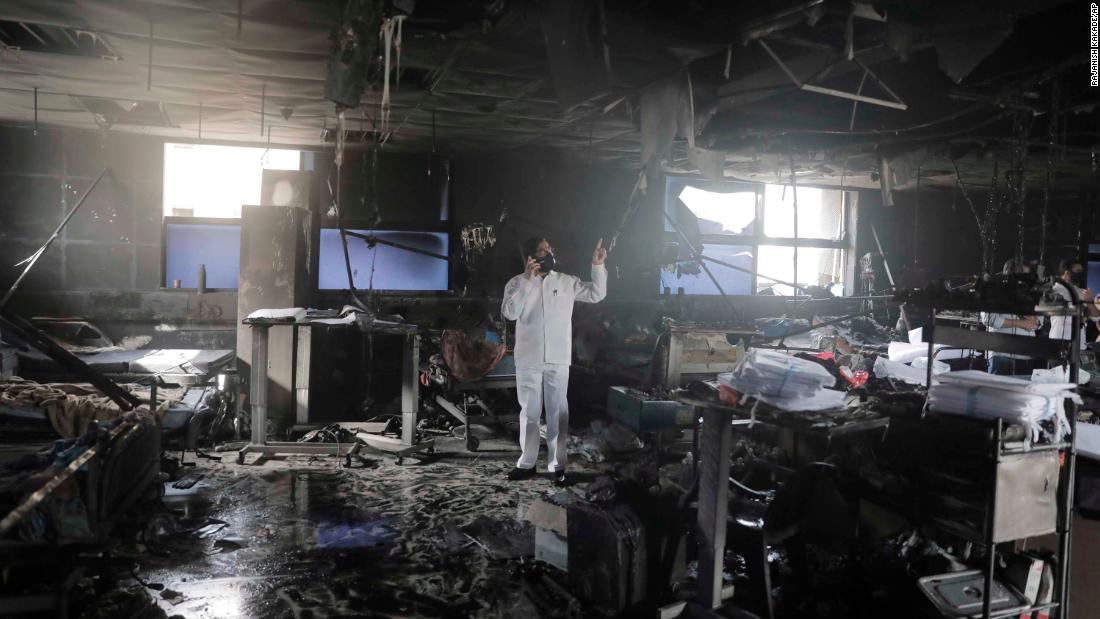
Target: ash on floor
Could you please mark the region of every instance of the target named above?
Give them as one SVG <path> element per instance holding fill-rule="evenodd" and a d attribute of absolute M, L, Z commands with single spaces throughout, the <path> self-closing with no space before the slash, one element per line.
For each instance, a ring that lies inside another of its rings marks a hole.
<path fill-rule="evenodd" d="M 514 483 L 503 478 L 512 465 L 511 459 L 442 459 L 399 466 L 380 458 L 361 468 L 342 468 L 335 458 L 291 457 L 247 465 L 202 461 L 189 473 L 203 475 L 202 481 L 183 491 L 166 484 L 166 513 L 145 531 L 140 541 L 119 548 L 119 555 L 131 554 L 138 564 L 137 578 L 170 595 L 154 596 L 165 613 L 189 618 L 262 617 L 471 617 L 547 616 L 547 610 L 577 611 L 566 601 L 558 605 L 538 598 L 547 592 L 524 584 L 533 567 L 534 531 L 522 518 L 531 501 L 558 491 L 545 473 L 533 481 Z M 576 464 L 577 493 L 596 472 L 592 465 Z"/>

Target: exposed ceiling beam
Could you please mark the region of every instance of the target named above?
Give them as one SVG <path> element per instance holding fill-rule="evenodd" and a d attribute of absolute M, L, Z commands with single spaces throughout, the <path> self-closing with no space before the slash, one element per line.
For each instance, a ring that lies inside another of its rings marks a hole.
<path fill-rule="evenodd" d="M 718 100 L 715 105 L 718 111 L 729 111 L 771 97 L 781 92 L 789 92 L 787 72 L 777 66 L 770 66 L 720 85 L 717 90 Z M 790 72 L 796 74 L 814 74 L 826 68 L 834 58 L 815 53 L 800 56 L 784 62 Z M 865 66 L 873 66 L 889 60 L 895 57 L 895 53 L 888 48 L 882 47 L 857 52 L 856 56 Z M 857 71 L 863 71 L 862 67 L 855 63 L 840 63 L 832 71 L 832 78 Z M 912 54 L 929 48 L 933 45 L 929 42 L 913 46 Z"/>
<path fill-rule="evenodd" d="M 49 47 L 49 43 L 48 43 L 37 33 L 24 22 L 19 22 L 19 25 L 29 34 L 45 47 Z"/>

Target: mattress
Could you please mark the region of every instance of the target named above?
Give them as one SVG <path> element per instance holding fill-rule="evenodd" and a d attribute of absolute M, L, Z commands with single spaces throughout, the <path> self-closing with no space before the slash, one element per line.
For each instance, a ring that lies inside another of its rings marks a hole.
<path fill-rule="evenodd" d="M 150 349 L 152 350 L 112 351 L 93 353 L 79 353 L 75 355 L 93 368 L 105 374 L 155 374 L 159 373 L 178 374 L 209 375 L 232 361 L 234 354 L 232 350 L 226 349 L 209 350 L 187 349 Z M 61 372 L 62 368 L 54 361 L 43 353 L 32 350 L 19 353 L 21 368 L 29 372 Z"/>

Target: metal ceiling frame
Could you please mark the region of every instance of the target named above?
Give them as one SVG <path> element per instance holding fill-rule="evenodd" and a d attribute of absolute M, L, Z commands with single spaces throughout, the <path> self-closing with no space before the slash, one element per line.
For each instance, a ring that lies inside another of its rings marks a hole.
<path fill-rule="evenodd" d="M 761 38 L 756 40 L 760 45 L 800 90 L 871 104 L 904 111 L 908 109 L 907 105 L 880 79 L 862 62 L 853 56 L 853 60 L 863 69 L 865 76 L 869 75 L 873 79 L 894 99 L 893 101 L 864 95 L 802 82 L 787 66 L 765 41 Z"/>

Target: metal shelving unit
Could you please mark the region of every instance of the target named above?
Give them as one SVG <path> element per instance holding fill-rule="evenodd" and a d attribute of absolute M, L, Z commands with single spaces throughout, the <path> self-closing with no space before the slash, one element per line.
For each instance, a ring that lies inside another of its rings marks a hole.
<path fill-rule="evenodd" d="M 1021 615 L 1039 611 L 1053 612 L 1055 617 L 1068 617 L 1069 601 L 1070 549 L 1075 467 L 1076 404 L 1069 402 L 1067 416 L 1070 429 L 1069 440 L 1058 443 L 1046 443 L 1027 448 L 1005 446 L 1005 425 L 1003 420 L 973 420 L 986 425 L 991 432 L 989 481 L 984 502 L 985 517 L 983 531 L 952 530 L 952 533 L 983 545 L 987 554 L 984 568 L 983 619 Z M 1069 382 L 1077 383 L 1079 372 L 1082 305 L 1073 287 L 1065 283 L 1074 299 L 1064 306 L 1037 306 L 1029 311 L 1014 310 L 1007 312 L 1002 308 L 951 307 L 949 302 L 929 307 L 929 320 L 922 336 L 929 348 L 926 388 L 932 386 L 933 364 L 937 344 L 955 348 L 1023 354 L 1031 357 L 1069 361 Z M 993 579 L 996 563 L 996 544 L 1055 532 L 1059 538 L 1054 573 L 1054 587 L 1051 603 L 1034 604 L 1030 609 L 993 611 L 991 607 Z M 1041 457 L 1051 452 L 1058 471 L 1058 485 L 1055 490 L 1054 523 L 1052 530 L 1035 529 L 1011 531 L 998 517 L 999 510 L 1014 497 L 1003 498 L 1007 490 L 1004 472 L 1008 467 L 1019 466 L 1020 459 Z M 1052 317 L 1071 317 L 1073 338 L 1069 340 L 1051 340 L 1032 337 L 975 331 L 956 327 L 936 326 L 937 310 L 960 309 Z"/>

